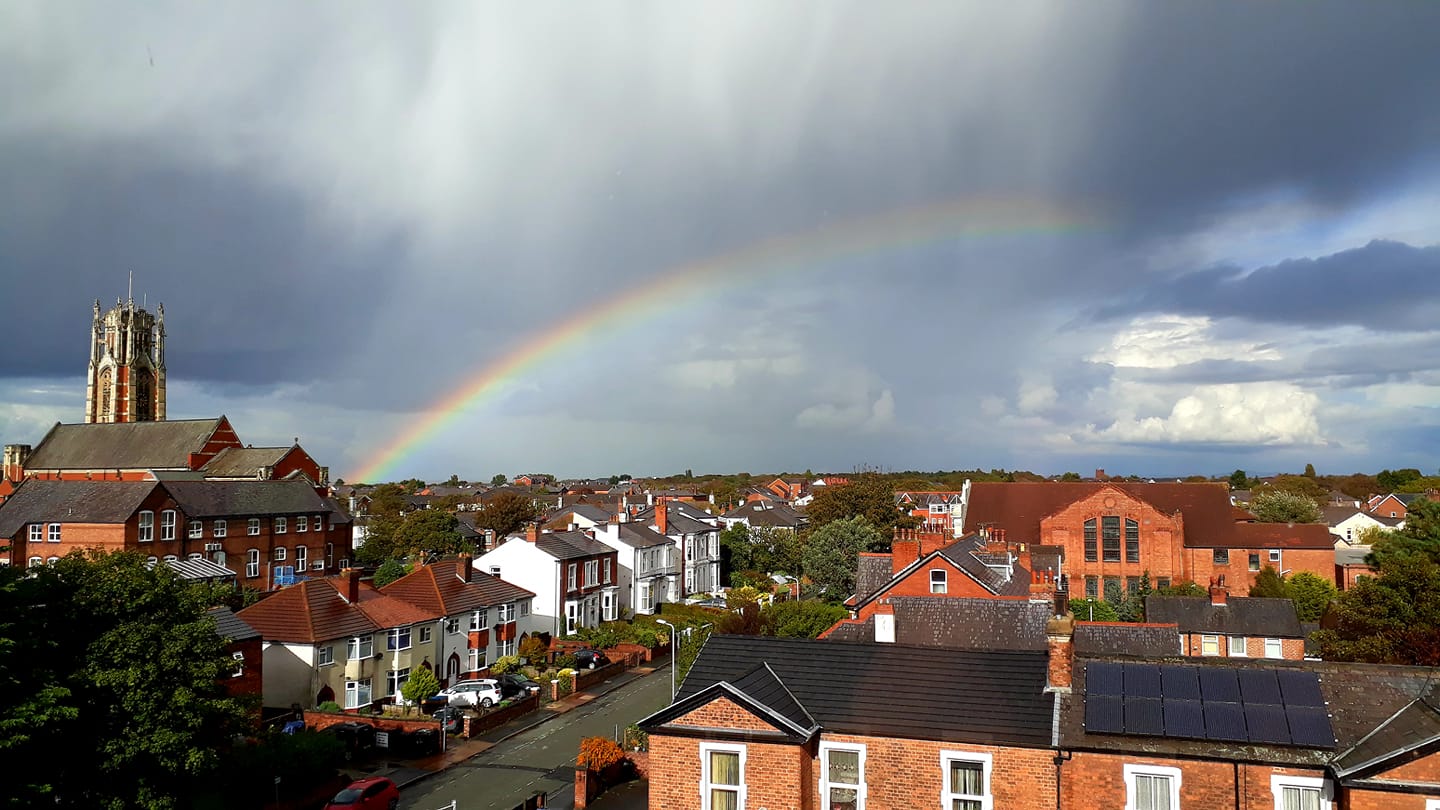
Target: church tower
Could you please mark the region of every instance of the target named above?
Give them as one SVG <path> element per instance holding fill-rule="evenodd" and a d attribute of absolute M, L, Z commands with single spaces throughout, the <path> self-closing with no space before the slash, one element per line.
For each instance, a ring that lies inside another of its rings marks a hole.
<path fill-rule="evenodd" d="M 135 305 L 132 297 L 102 313 L 98 299 L 94 302 L 91 345 L 86 394 L 86 423 L 161 421 L 165 420 L 164 307 L 160 304 L 155 315 Z"/>

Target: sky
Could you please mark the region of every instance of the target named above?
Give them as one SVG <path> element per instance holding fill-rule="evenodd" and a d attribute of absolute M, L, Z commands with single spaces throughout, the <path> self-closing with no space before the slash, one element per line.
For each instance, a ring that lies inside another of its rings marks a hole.
<path fill-rule="evenodd" d="M 52 423 L 82 421 L 91 303 L 120 298 L 133 271 L 136 302 L 166 307 L 169 418 L 228 416 L 243 440 L 258 446 L 298 440 L 338 477 L 471 479 L 538 470 L 564 476 L 821 470 L 1009 468 L 1150 475 L 1417 467 L 1433 473 L 1440 443 L 1440 4 L 1411 2 L 995 3 L 528 2 L 96 3 L 14 0 L 0 14 L 0 318 L 0 442 L 35 444 Z"/>

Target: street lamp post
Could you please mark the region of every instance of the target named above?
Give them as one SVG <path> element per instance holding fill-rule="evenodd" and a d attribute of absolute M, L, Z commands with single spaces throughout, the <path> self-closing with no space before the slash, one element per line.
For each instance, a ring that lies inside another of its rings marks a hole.
<path fill-rule="evenodd" d="M 674 702 L 677 688 L 678 654 L 679 654 L 678 635 L 678 631 L 675 625 L 663 619 L 656 619 L 657 623 L 662 624 L 670 628 L 672 639 L 671 651 L 672 655 L 671 665 L 672 671 L 672 703 Z"/>

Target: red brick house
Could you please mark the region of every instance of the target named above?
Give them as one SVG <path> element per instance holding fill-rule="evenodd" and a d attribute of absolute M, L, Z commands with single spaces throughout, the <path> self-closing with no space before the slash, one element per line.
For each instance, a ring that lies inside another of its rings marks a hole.
<path fill-rule="evenodd" d="M 1213 585 L 1209 597 L 1170 597 L 1150 596 L 1145 599 L 1146 618 L 1153 623 L 1168 623 L 1176 625 L 1181 654 L 1186 656 L 1302 660 L 1305 656 L 1305 634 L 1298 619 L 1293 600 L 1280 598 L 1230 597 L 1224 585 Z"/>
<path fill-rule="evenodd" d="M 1324 524 L 1265 524 L 1235 520 L 1225 484 L 1154 484 L 1107 482 L 979 483 L 970 485 L 961 528 L 970 531 L 987 526 L 1004 529 L 1012 543 L 1063 547 L 1064 572 L 1076 593 L 1093 599 L 1134 590 L 1147 572 L 1156 587 L 1182 581 L 1206 582 L 1222 574 L 1236 588 L 1246 588 L 1263 566 L 1270 565 L 1283 572 L 1309 571 L 1330 581 L 1334 576 L 1333 540 Z"/>
<path fill-rule="evenodd" d="M 8 541 L 13 564 L 38 565 L 77 549 L 136 550 L 157 560 L 203 557 L 230 568 L 241 585 L 264 590 L 301 576 L 334 573 L 350 548 L 350 519 L 334 502 L 319 496 L 311 482 L 301 477 L 282 481 L 211 481 L 201 480 L 103 481 L 28 479 L 0 507 L 0 540 Z M 138 427 L 152 422 L 97 427 Z"/>
<path fill-rule="evenodd" d="M 236 662 L 236 668 L 232 675 L 221 679 L 220 683 L 227 697 L 253 698 L 257 715 L 261 705 L 263 690 L 263 640 L 260 633 L 240 619 L 228 607 L 215 607 L 206 612 L 216 622 L 216 631 L 226 642 L 226 650 Z"/>
<path fill-rule="evenodd" d="M 711 636 L 689 672 L 672 705 L 639 722 L 650 740 L 650 806 L 659 810 L 709 810 L 838 808 L 880 810 L 921 807 L 1038 809 L 1052 807 L 1056 790 L 1051 739 L 1054 695 L 1046 692 L 1046 660 L 1044 652 L 987 652 L 763 637 Z"/>

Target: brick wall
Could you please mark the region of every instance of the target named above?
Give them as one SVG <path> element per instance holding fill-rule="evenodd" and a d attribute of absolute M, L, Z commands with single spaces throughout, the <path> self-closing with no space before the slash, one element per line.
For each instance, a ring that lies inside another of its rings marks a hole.
<path fill-rule="evenodd" d="M 1138 577 L 1148 571 L 1152 578 L 1166 578 L 1176 581 L 1190 578 L 1185 569 L 1182 548 L 1184 535 L 1183 518 L 1179 515 L 1165 515 L 1152 506 L 1117 489 L 1103 488 L 1089 497 L 1076 501 L 1061 511 L 1040 521 L 1041 543 L 1065 546 L 1066 571 L 1072 581 L 1072 591 L 1082 586 L 1085 576 L 1119 577 L 1123 588 L 1126 577 Z M 1104 562 L 1102 516 L 1117 516 L 1121 519 L 1120 562 Z M 1136 521 L 1139 529 L 1139 562 L 1126 562 L 1124 521 L 1128 519 Z M 1085 557 L 1085 520 L 1096 519 L 1096 561 L 1087 561 Z"/>
<path fill-rule="evenodd" d="M 1281 640 L 1282 660 L 1301 660 L 1305 657 L 1304 646 L 1304 639 L 1285 638 Z M 1183 655 L 1201 657 L 1203 653 L 1203 634 L 1183 634 Z M 1261 659 L 1265 658 L 1265 637 L 1246 637 L 1246 658 Z M 1222 635 L 1218 639 L 1219 656 L 1203 656 L 1206 657 L 1230 657 L 1227 637 Z"/>
<path fill-rule="evenodd" d="M 1275 803 L 1270 776 L 1279 773 L 1311 777 L 1323 777 L 1323 771 L 1258 765 L 1236 765 L 1230 762 L 1185 760 L 1139 754 L 1109 754 L 1077 752 L 1062 767 L 1062 806 L 1068 810 L 1112 810 L 1125 807 L 1127 798 L 1124 771 L 1125 764 L 1155 766 L 1180 769 L 1179 807 L 1184 808 L 1238 808 L 1242 810 L 1275 810 Z"/>
<path fill-rule="evenodd" d="M 935 596 L 983 598 L 995 598 L 993 594 L 953 564 L 943 558 L 937 558 L 919 567 L 909 575 L 888 585 L 883 592 L 884 596 Z M 932 593 L 930 589 L 930 572 L 933 568 L 946 571 L 946 587 L 944 593 Z M 879 599 L 873 599 L 856 613 L 859 620 L 866 620 L 879 608 Z"/>
<path fill-rule="evenodd" d="M 1307 571 L 1329 581 L 1335 581 L 1335 558 L 1333 545 L 1317 549 L 1281 549 L 1281 562 L 1277 564 L 1270 561 L 1268 548 L 1255 549 L 1235 548 L 1228 549 L 1228 563 L 1215 564 L 1213 548 L 1194 548 L 1185 550 L 1190 562 L 1191 579 L 1203 585 L 1215 576 L 1223 575 L 1232 595 L 1247 594 L 1260 569 L 1268 565 L 1287 572 L 1287 576 L 1300 571 Z M 1258 556 L 1258 569 L 1251 570 L 1250 555 Z"/>
<path fill-rule="evenodd" d="M 745 807 L 772 810 L 817 810 L 818 806 L 813 797 L 813 789 L 802 794 L 795 786 L 810 784 L 813 772 L 812 759 L 807 751 L 799 745 L 752 743 L 747 745 L 744 778 L 748 791 Z M 649 807 L 653 810 L 699 810 L 701 770 L 698 739 L 652 734 L 650 738 L 649 766 L 651 774 L 649 789 Z"/>

